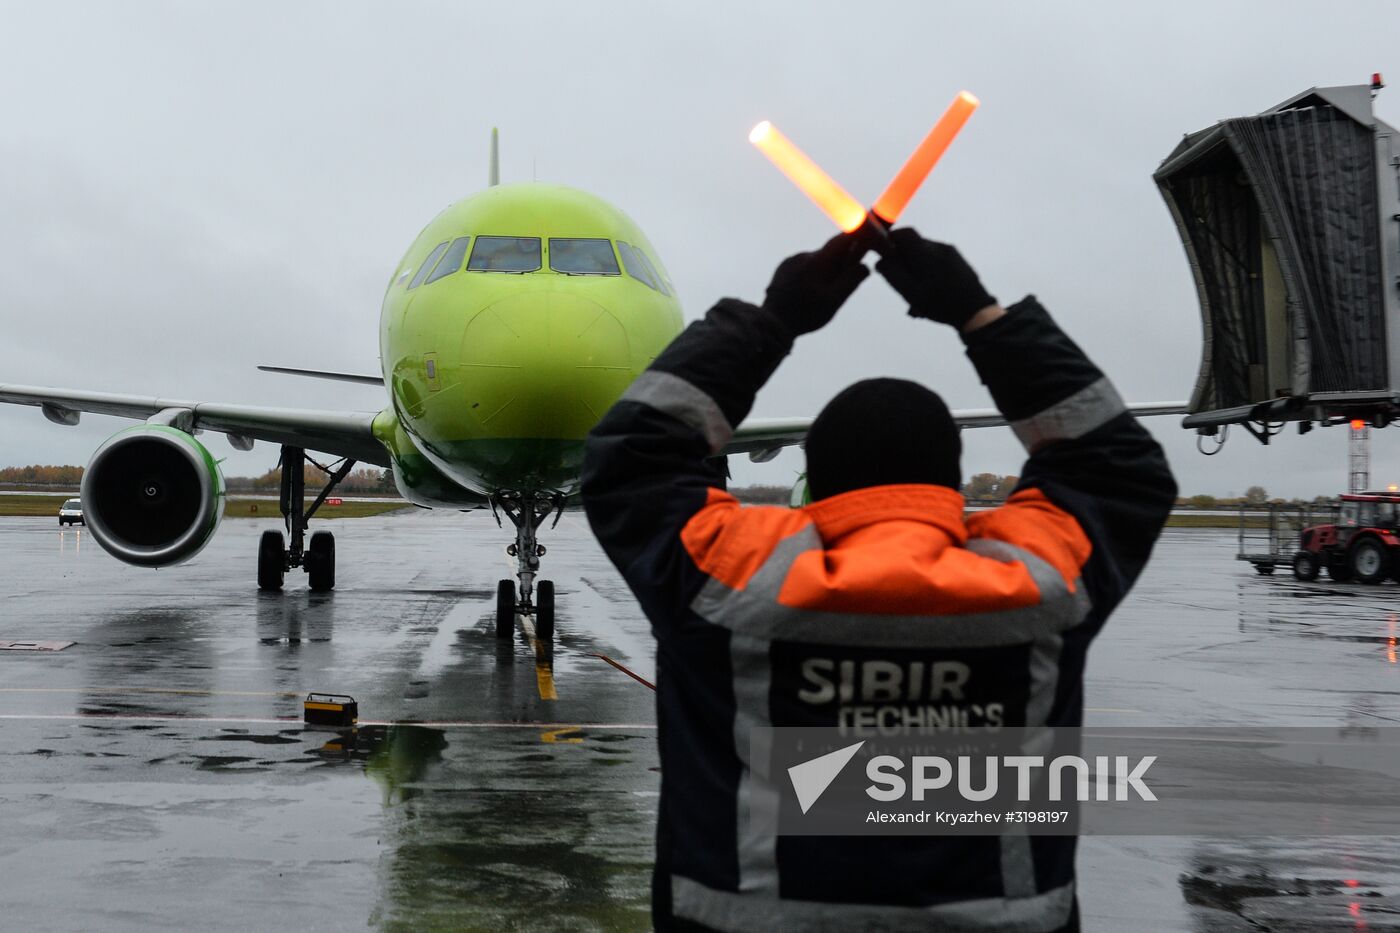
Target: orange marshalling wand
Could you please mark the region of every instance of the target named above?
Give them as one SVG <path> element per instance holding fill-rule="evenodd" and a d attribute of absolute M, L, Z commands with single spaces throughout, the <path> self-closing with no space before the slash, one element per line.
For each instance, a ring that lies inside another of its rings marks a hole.
<path fill-rule="evenodd" d="M 888 225 L 893 225 L 918 189 L 980 103 L 976 97 L 967 91 L 961 91 L 929 133 L 882 193 L 873 206 L 873 212 Z"/>
<path fill-rule="evenodd" d="M 767 120 L 756 126 L 749 136 L 750 141 L 839 227 L 847 233 L 855 231 L 865 221 L 866 209 L 781 133 Z"/>
<path fill-rule="evenodd" d="M 781 133 L 768 120 L 756 125 L 748 138 L 761 152 L 846 233 L 854 232 L 867 222 L 866 209 Z M 961 91 L 877 200 L 871 212 L 879 223 L 872 221 L 870 229 L 873 235 L 883 238 L 885 229 L 894 223 L 980 103 L 971 92 Z"/>

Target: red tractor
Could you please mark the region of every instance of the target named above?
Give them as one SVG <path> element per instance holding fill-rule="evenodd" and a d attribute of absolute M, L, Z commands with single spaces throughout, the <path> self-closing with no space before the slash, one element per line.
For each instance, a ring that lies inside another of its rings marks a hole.
<path fill-rule="evenodd" d="M 1355 580 L 1369 584 L 1378 584 L 1389 578 L 1400 578 L 1400 521 L 1396 518 L 1400 509 L 1400 493 L 1367 493 L 1342 496 L 1336 523 L 1311 526 L 1301 530 L 1298 550 L 1292 559 L 1295 578 L 1304 581 L 1314 580 L 1325 566 L 1331 578 L 1337 581 Z"/>

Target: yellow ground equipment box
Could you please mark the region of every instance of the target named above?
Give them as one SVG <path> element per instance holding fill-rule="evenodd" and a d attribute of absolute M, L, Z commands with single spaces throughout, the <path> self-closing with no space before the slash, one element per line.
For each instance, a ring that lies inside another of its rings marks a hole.
<path fill-rule="evenodd" d="M 340 695 L 309 693 L 304 702 L 304 722 L 308 724 L 342 727 L 355 725 L 358 717 L 358 705 L 354 698 L 346 695 Z"/>

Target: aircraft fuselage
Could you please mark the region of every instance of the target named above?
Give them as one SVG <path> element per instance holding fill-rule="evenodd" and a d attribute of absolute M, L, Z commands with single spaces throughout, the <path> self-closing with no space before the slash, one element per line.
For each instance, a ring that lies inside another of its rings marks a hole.
<path fill-rule="evenodd" d="M 530 183 L 493 187 L 449 206 L 422 231 L 397 267 L 383 302 L 380 335 L 381 364 L 392 404 L 375 421 L 375 431 L 391 453 L 397 482 L 403 495 L 422 505 L 458 507 L 502 491 L 570 494 L 577 491 L 585 435 L 681 328 L 681 311 L 668 275 L 648 239 L 627 215 L 596 196 L 564 186 Z"/>

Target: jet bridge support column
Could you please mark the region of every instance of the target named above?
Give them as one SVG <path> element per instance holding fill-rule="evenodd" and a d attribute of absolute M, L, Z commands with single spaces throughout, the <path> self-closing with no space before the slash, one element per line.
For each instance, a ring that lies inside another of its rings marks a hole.
<path fill-rule="evenodd" d="M 1348 492 L 1354 494 L 1365 493 L 1370 484 L 1370 426 L 1362 421 L 1356 420 L 1351 423 L 1349 442 L 1349 473 Z"/>

